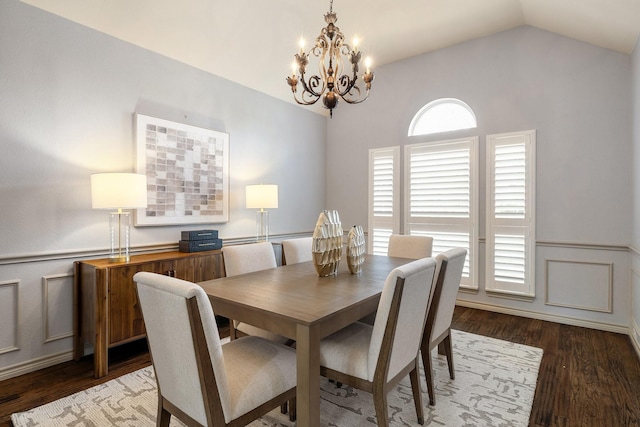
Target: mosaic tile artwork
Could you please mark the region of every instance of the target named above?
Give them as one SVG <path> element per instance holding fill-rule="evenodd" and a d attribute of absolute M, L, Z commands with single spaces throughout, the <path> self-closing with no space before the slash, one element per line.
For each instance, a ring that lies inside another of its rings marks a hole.
<path fill-rule="evenodd" d="M 138 209 L 136 213 L 136 225 L 158 225 L 224 222 L 228 221 L 228 134 L 153 118 L 137 114 L 136 118 L 137 170 L 147 176 L 148 205 L 146 209 Z"/>

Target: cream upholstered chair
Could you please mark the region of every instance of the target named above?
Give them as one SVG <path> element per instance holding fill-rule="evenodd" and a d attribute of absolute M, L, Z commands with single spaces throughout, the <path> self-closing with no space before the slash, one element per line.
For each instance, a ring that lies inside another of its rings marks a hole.
<path fill-rule="evenodd" d="M 466 256 L 468 250 L 461 248 L 454 248 L 440 254 L 436 257 L 438 265 L 437 276 L 421 345 L 421 350 L 427 385 L 430 405 L 435 405 L 431 352 L 436 346 L 440 347 L 441 353 L 446 355 L 449 370 L 450 378 L 455 380 L 451 334 L 451 325 L 456 299 L 460 284 Z"/>
<path fill-rule="evenodd" d="M 255 243 L 240 245 L 224 246 L 222 249 L 223 258 L 226 276 L 229 277 L 277 267 L 275 255 L 272 245 L 268 242 Z M 233 341 L 236 337 L 247 335 L 258 336 L 278 342 L 283 343 L 291 342 L 288 338 L 282 336 L 246 323 L 230 320 L 230 337 Z"/>
<path fill-rule="evenodd" d="M 226 246 L 222 248 L 225 271 L 227 277 L 273 268 L 277 268 L 277 264 L 274 251 L 271 243 L 266 242 Z"/>
<path fill-rule="evenodd" d="M 350 325 L 321 340 L 320 347 L 321 375 L 334 380 L 372 393 L 374 401 L 378 426 L 388 426 L 387 393 L 399 382 L 408 375 L 410 376 L 418 422 L 423 425 L 424 420 L 419 379 L 419 353 L 436 266 L 436 262 L 432 257 L 411 262 L 395 269 L 389 274 L 385 282 L 378 308 L 378 315 L 373 326 L 358 322 Z"/>
<path fill-rule="evenodd" d="M 157 426 L 169 426 L 171 416 L 175 416 L 188 426 L 243 426 L 258 418 L 277 407 L 291 401 L 290 414 L 293 418 L 295 411 L 296 361 L 295 352 L 289 347 L 257 337 L 246 337 L 221 345 L 214 314 L 210 301 L 202 288 L 193 283 L 170 277 L 148 272 L 139 272 L 134 277 L 147 333 L 147 337 L 158 386 L 158 403 Z"/>
<path fill-rule="evenodd" d="M 392 234 L 389 239 L 388 250 L 388 256 L 415 259 L 419 259 L 427 257 L 431 257 L 432 253 L 433 238 L 429 236 L 407 235 Z"/>
<path fill-rule="evenodd" d="M 429 236 L 403 235 L 396 234 L 392 234 L 389 239 L 387 256 L 414 259 L 418 259 L 431 257 L 432 251 L 433 238 Z M 372 313 L 359 320 L 362 322 L 372 325 L 374 325 L 376 313 Z"/>
<path fill-rule="evenodd" d="M 302 238 L 282 240 L 283 258 L 283 264 L 293 264 L 310 261 L 313 259 L 312 252 L 312 245 L 313 237 L 306 237 Z"/>

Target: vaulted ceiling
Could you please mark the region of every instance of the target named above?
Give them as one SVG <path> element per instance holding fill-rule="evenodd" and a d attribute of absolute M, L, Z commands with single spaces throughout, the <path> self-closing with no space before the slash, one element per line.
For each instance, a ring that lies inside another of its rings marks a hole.
<path fill-rule="evenodd" d="M 286 80 L 300 36 L 306 38 L 308 47 L 325 25 L 323 16 L 329 9 L 330 0 L 96 0 L 21 0 L 27 3 L 78 23 L 286 101 L 293 102 Z M 374 67 L 523 25 L 529 25 L 627 54 L 632 53 L 640 32 L 640 0 L 334 0 L 333 9 L 338 15 L 338 24 L 348 41 L 358 35 L 361 50 L 372 57 Z"/>

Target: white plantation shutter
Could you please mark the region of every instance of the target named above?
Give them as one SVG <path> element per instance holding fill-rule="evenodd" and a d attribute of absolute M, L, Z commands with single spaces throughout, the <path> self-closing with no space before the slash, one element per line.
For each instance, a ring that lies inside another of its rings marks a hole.
<path fill-rule="evenodd" d="M 469 208 L 470 180 L 469 176 L 470 150 L 466 147 L 457 148 L 444 151 L 434 151 L 427 148 L 420 148 L 416 147 L 412 151 L 410 158 L 410 216 L 415 217 L 436 217 L 469 218 Z"/>
<path fill-rule="evenodd" d="M 535 240 L 535 130 L 513 133 L 487 136 L 487 239 L 486 243 L 487 257 L 487 276 L 486 289 L 490 291 L 530 296 L 535 296 L 534 270 Z"/>
<path fill-rule="evenodd" d="M 375 254 L 386 255 L 389 237 L 393 233 L 398 233 L 400 224 L 399 201 L 400 196 L 399 187 L 399 162 L 400 150 L 399 146 L 369 150 L 369 209 L 368 252 Z"/>
<path fill-rule="evenodd" d="M 468 250 L 462 281 L 464 287 L 477 288 L 476 272 L 477 246 L 477 189 L 478 183 L 476 161 L 476 154 L 478 137 L 466 139 L 409 145 L 405 147 L 405 233 L 413 235 L 428 235 L 433 237 L 433 255 L 455 247 L 462 247 Z"/>

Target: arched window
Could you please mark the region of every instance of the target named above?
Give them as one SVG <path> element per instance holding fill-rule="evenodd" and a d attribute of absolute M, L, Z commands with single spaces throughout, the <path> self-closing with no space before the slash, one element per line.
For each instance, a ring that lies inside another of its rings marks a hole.
<path fill-rule="evenodd" d="M 460 100 L 452 98 L 443 98 L 431 102 L 424 106 L 413 118 L 409 127 L 408 136 L 423 135 L 456 130 L 473 128 L 477 127 L 476 118 L 471 108 L 467 104 Z"/>

